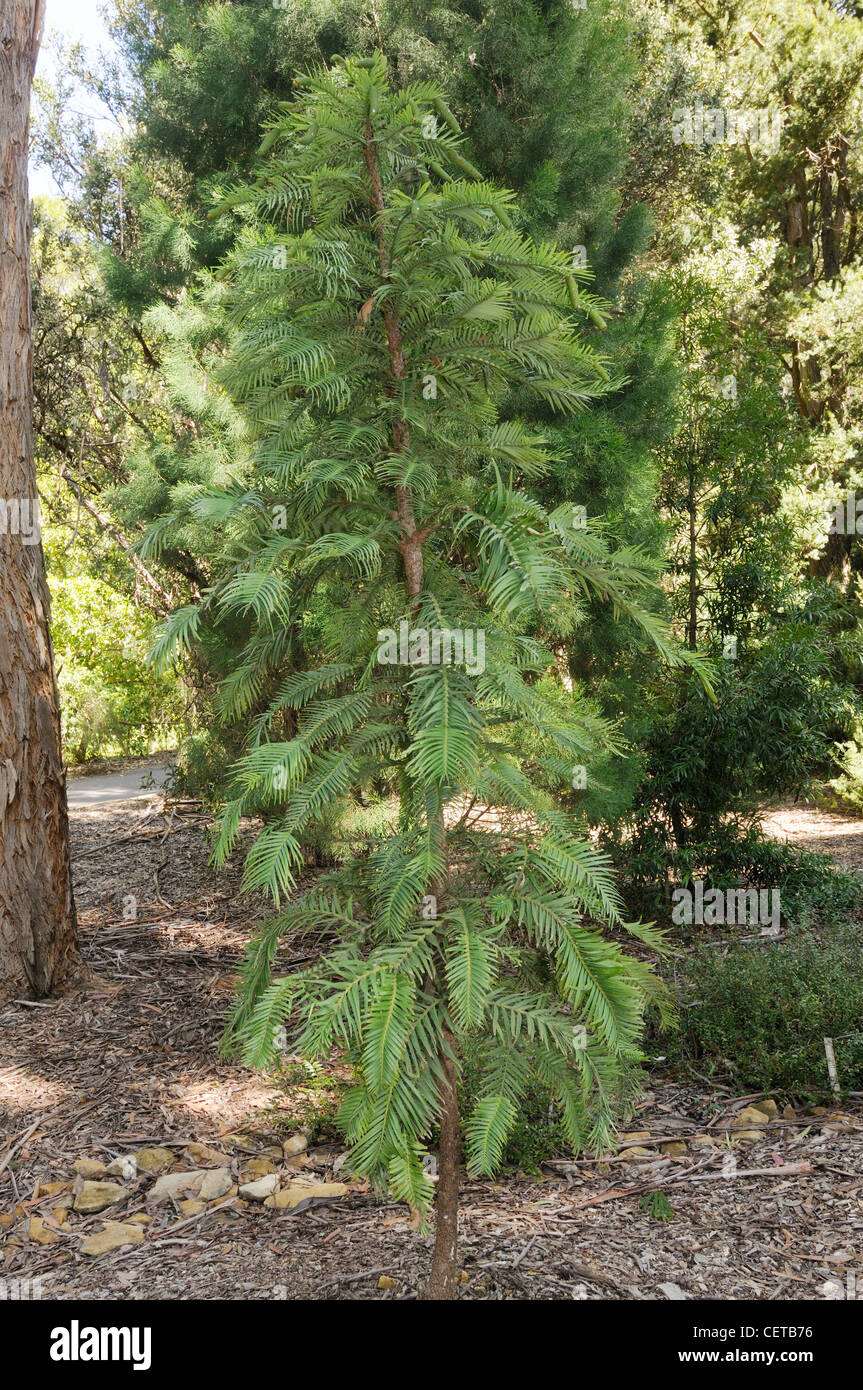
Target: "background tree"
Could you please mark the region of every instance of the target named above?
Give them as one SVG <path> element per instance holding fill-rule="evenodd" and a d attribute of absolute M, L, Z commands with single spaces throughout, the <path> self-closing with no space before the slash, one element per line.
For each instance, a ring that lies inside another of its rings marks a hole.
<path fill-rule="evenodd" d="M 38 520 L 38 501 L 32 446 L 32 358 L 29 280 L 29 212 L 27 167 L 30 91 L 44 18 L 42 0 L 10 0 L 0 15 L 0 232 L 0 504 L 2 519 L 0 579 L 0 994 L 41 996 L 65 981 L 76 962 L 75 914 L 71 885 L 64 772 L 61 758 L 58 704 L 49 627 L 49 600 Z"/>
<path fill-rule="evenodd" d="M 669 395 L 676 373 L 670 357 L 669 298 L 645 277 L 641 259 L 650 231 L 650 216 L 637 199 L 622 200 L 633 105 L 626 90 L 639 74 L 630 19 L 603 0 L 578 12 L 565 0 L 539 5 L 532 0 L 465 0 L 426 12 L 393 0 L 370 7 L 355 0 L 279 8 L 118 0 L 111 28 L 126 65 L 119 71 L 72 51 L 63 64 L 104 101 L 126 134 L 97 145 L 88 127 L 69 115 L 68 80 L 44 89 L 38 147 L 68 191 L 71 219 L 94 244 L 101 267 L 70 348 L 69 390 L 58 390 L 56 372 L 46 373 L 43 443 L 46 466 L 62 452 L 66 508 L 54 490 L 58 516 L 74 524 L 80 505 L 70 486 L 83 448 L 83 494 L 128 542 L 168 505 L 172 490 L 200 482 L 208 466 L 215 481 L 234 444 L 212 417 L 198 415 L 201 396 L 166 357 L 194 357 L 200 345 L 194 320 L 173 320 L 169 339 L 161 310 L 174 305 L 200 269 L 215 265 L 243 227 L 240 211 L 207 221 L 212 193 L 250 165 L 261 120 L 291 94 L 294 71 L 337 54 L 384 52 L 393 81 L 435 79 L 446 86 L 474 158 L 519 193 L 518 226 L 538 236 L 554 236 L 580 264 L 590 264 L 595 291 L 617 304 L 601 328 L 586 321 L 582 330 L 618 362 L 617 386 L 577 428 L 516 388 L 501 412 L 535 420 L 554 440 L 554 462 L 537 495 L 552 508 L 566 498 L 605 522 L 615 540 L 661 554 L 664 530 L 653 506 L 658 473 L 651 452 L 670 426 Z M 568 637 L 560 652 L 574 679 L 588 680 L 608 711 L 630 700 L 643 654 L 633 649 L 611 610 L 592 605 L 593 622 Z M 187 533 L 158 558 L 160 584 L 181 601 L 206 584 L 206 540 Z M 206 759 L 217 778 L 225 753 L 209 731 L 189 746 L 184 760 Z M 624 785 L 632 777 L 619 758 L 617 769 L 606 767 L 601 801 L 608 806 L 608 781 Z M 105 420 L 80 415 L 81 379 Z M 137 406 L 121 399 L 132 383 L 139 392 Z M 209 651 L 216 672 L 227 652 Z M 104 531 L 100 557 L 115 545 Z"/>

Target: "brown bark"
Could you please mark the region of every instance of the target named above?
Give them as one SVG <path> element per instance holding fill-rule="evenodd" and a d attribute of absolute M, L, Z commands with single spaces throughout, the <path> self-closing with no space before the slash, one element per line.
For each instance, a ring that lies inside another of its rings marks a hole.
<path fill-rule="evenodd" d="M 397 516 L 402 528 L 402 537 L 399 547 L 403 557 L 409 594 L 414 600 L 423 588 L 422 536 L 417 532 L 411 489 L 407 487 L 396 487 Z M 385 206 L 371 127 L 367 122 L 364 130 L 365 148 L 365 160 L 371 184 L 371 203 L 377 218 L 376 233 L 379 264 L 383 281 L 388 279 L 390 270 L 384 227 L 381 217 Z M 393 394 L 396 384 L 404 379 L 405 367 L 400 326 L 392 310 L 391 303 L 387 299 L 383 312 L 392 381 L 384 386 L 388 394 Z M 410 433 L 404 421 L 396 421 L 393 430 L 393 453 L 404 453 L 410 449 Z"/>
<path fill-rule="evenodd" d="M 448 1300 L 454 1297 L 458 1250 L 459 1173 L 461 1148 L 456 1066 L 453 1056 L 453 1038 L 447 1032 L 440 1058 L 444 1075 L 440 1088 L 441 1105 L 438 1180 L 435 1198 L 435 1241 L 430 1276 L 423 1295 L 426 1300 Z M 422 591 L 424 579 L 422 544 L 430 529 L 417 530 L 411 488 L 396 487 L 396 514 L 402 529 L 400 544 L 409 596 L 414 602 Z M 382 279 L 389 279 L 390 267 L 382 215 L 385 205 L 371 126 L 367 123 L 364 130 L 365 160 L 371 187 L 371 203 L 377 219 L 376 232 L 379 265 Z M 388 297 L 384 302 L 383 315 L 390 367 L 390 381 L 383 386 L 387 395 L 391 397 L 406 374 L 400 325 Z M 393 453 L 406 453 L 410 448 L 410 434 L 405 421 L 398 419 L 393 423 Z M 445 848 L 446 838 L 442 807 L 435 814 L 440 843 Z M 434 895 L 441 896 L 445 886 L 444 882 L 433 885 Z"/>
<path fill-rule="evenodd" d="M 697 520 L 695 486 L 695 460 L 691 457 L 689 461 L 689 476 L 687 498 L 689 544 L 688 565 L 688 604 L 687 645 L 690 651 L 695 651 L 697 646 L 698 602 L 697 546 L 696 526 Z"/>
<path fill-rule="evenodd" d="M 59 712 L 49 625 L 49 600 L 42 547 L 38 532 L 15 523 L 22 503 L 35 509 L 38 497 L 32 446 L 32 354 L 29 279 L 29 215 L 27 153 L 30 91 L 44 15 L 44 0 L 4 0 L 0 10 L 0 500 L 4 524 L 0 530 L 0 997 L 44 995 L 62 983 L 78 965 L 75 914 L 71 883 L 64 769 L 61 755 Z"/>
<path fill-rule="evenodd" d="M 444 1080 L 440 1086 L 441 1104 L 438 1179 L 435 1198 L 435 1240 L 430 1275 L 422 1297 L 427 1301 L 441 1301 L 453 1299 L 458 1262 L 458 1232 L 459 1178 L 461 1151 L 460 1122 L 456 1081 L 456 1066 L 449 1052 L 442 1052 L 441 1059 L 444 1070 Z M 452 1048 L 454 1039 L 447 1034 L 446 1042 Z"/>

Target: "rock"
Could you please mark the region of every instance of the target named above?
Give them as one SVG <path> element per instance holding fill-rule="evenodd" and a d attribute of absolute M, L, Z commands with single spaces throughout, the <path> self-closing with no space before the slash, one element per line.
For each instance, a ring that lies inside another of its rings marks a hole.
<path fill-rule="evenodd" d="M 206 1209 L 206 1202 L 199 1199 L 189 1198 L 179 1202 L 179 1208 L 184 1217 L 190 1217 L 198 1214 Z"/>
<path fill-rule="evenodd" d="M 263 1177 L 276 1171 L 276 1166 L 271 1160 L 263 1158 L 251 1160 L 243 1165 L 243 1175 L 251 1179 Z"/>
<path fill-rule="evenodd" d="M 635 1145 L 624 1149 L 621 1156 L 624 1162 L 633 1159 L 643 1157 L 655 1157 L 654 1151 L 640 1146 Z"/>
<path fill-rule="evenodd" d="M 226 1167 L 230 1166 L 231 1160 L 229 1156 L 204 1144 L 192 1143 L 187 1148 L 185 1152 L 192 1161 L 201 1166 L 209 1166 Z"/>
<path fill-rule="evenodd" d="M 761 1112 L 770 1120 L 778 1118 L 779 1114 L 778 1105 L 774 1099 L 770 1098 L 754 1103 L 752 1108 Z"/>
<path fill-rule="evenodd" d="M 747 1106 L 735 1115 L 731 1122 L 730 1129 L 734 1131 L 751 1129 L 763 1126 L 765 1122 L 765 1114 L 759 1109 L 753 1106 Z"/>
<path fill-rule="evenodd" d="M 340 1183 L 296 1183 L 284 1188 L 273 1196 L 266 1199 L 265 1205 L 276 1207 L 280 1209 L 291 1209 L 309 1198 L 342 1197 L 350 1191 L 346 1184 Z"/>
<path fill-rule="evenodd" d="M 629 1132 L 619 1135 L 619 1143 L 636 1143 L 651 1139 L 651 1133 L 648 1131 L 637 1131 L 633 1132 Z"/>
<path fill-rule="evenodd" d="M 220 1140 L 225 1148 L 233 1152 L 237 1150 L 244 1151 L 251 1154 L 255 1153 L 256 1145 L 253 1137 L 245 1133 L 231 1133 L 220 1136 Z"/>
<path fill-rule="evenodd" d="M 148 1173 L 157 1171 L 162 1168 L 173 1166 L 177 1161 L 173 1152 L 167 1149 L 159 1147 L 143 1148 L 134 1154 L 134 1160 L 139 1171 Z"/>
<path fill-rule="evenodd" d="M 153 1219 L 151 1214 L 142 1211 L 130 1215 L 126 1218 L 127 1222 L 142 1225 L 146 1225 L 151 1223 Z"/>
<path fill-rule="evenodd" d="M 383 1290 L 397 1288 L 397 1281 L 384 1274 L 379 1277 L 377 1284 L 377 1288 Z"/>
<path fill-rule="evenodd" d="M 748 1129 L 735 1131 L 731 1141 L 735 1143 L 742 1142 L 755 1142 L 766 1138 L 766 1134 L 765 1130 Z"/>
<path fill-rule="evenodd" d="M 669 1282 L 660 1283 L 658 1287 L 665 1293 L 667 1298 L 672 1301 L 677 1301 L 686 1300 L 689 1296 L 677 1284 Z"/>
<path fill-rule="evenodd" d="M 87 1214 L 99 1212 L 111 1205 L 125 1199 L 128 1195 L 127 1190 L 120 1185 L 112 1182 L 85 1181 L 80 1191 L 75 1197 L 73 1205 L 75 1211 Z"/>
<path fill-rule="evenodd" d="M 137 1165 L 134 1157 L 130 1156 L 123 1156 L 115 1159 L 107 1166 L 106 1173 L 110 1176 L 115 1176 L 125 1180 L 134 1179 L 137 1175 Z"/>
<path fill-rule="evenodd" d="M 232 1185 L 230 1170 L 225 1168 L 207 1170 L 198 1194 L 201 1200 L 206 1202 L 217 1200 L 230 1192 Z"/>
<path fill-rule="evenodd" d="M 687 1146 L 685 1142 L 681 1141 L 670 1141 L 660 1145 L 660 1150 L 663 1155 L 676 1156 L 685 1155 L 687 1151 Z"/>
<path fill-rule="evenodd" d="M 301 1131 L 291 1136 L 284 1141 L 282 1145 L 282 1149 L 285 1157 L 292 1157 L 305 1151 L 308 1146 L 308 1135 Z"/>
<path fill-rule="evenodd" d="M 83 1241 L 80 1248 L 82 1253 L 91 1256 L 97 1256 L 127 1246 L 141 1243 L 144 1239 L 144 1232 L 139 1224 L 111 1222 Z"/>
<path fill-rule="evenodd" d="M 97 1179 L 103 1177 L 107 1171 L 105 1164 L 96 1160 L 84 1157 L 76 1160 L 73 1165 L 75 1172 L 80 1176 L 86 1179 Z"/>
<path fill-rule="evenodd" d="M 49 1196 L 53 1199 L 56 1207 L 60 1209 L 70 1208 L 74 1200 L 71 1183 L 57 1182 L 46 1184 L 38 1184 L 38 1195 L 39 1199 Z M 37 1194 L 34 1192 L 34 1200 Z"/>
<path fill-rule="evenodd" d="M 255 1181 L 240 1185 L 239 1190 L 240 1197 L 247 1201 L 264 1202 L 266 1198 L 274 1196 L 278 1183 L 278 1176 L 273 1172 Z"/>
<path fill-rule="evenodd" d="M 42 1217 L 32 1215 L 29 1219 L 27 1232 L 29 1239 L 42 1246 L 56 1243 L 60 1238 L 59 1234 L 45 1227 Z"/>
<path fill-rule="evenodd" d="M 797 1117 L 795 1110 L 790 1104 L 786 1104 L 782 1112 L 782 1118 L 786 1120 L 795 1120 Z"/>
<path fill-rule="evenodd" d="M 692 1137 L 688 1143 L 693 1147 L 715 1147 L 719 1142 L 719 1140 L 709 1135 L 701 1135 Z"/>
<path fill-rule="evenodd" d="M 203 1201 L 214 1200 L 228 1192 L 231 1186 L 231 1178 L 228 1168 L 182 1171 L 163 1175 L 157 1179 L 150 1194 L 153 1200 L 160 1202 L 187 1196 L 194 1196 Z"/>
<path fill-rule="evenodd" d="M 68 1222 L 68 1210 L 64 1207 L 52 1208 L 51 1216 L 55 1223 L 62 1226 Z"/>

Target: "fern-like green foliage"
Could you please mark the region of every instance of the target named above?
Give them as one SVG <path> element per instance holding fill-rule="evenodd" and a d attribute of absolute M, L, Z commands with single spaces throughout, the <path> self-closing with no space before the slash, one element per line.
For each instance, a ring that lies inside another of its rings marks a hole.
<path fill-rule="evenodd" d="M 224 197 L 213 217 L 245 217 L 245 231 L 218 281 L 206 290 L 227 338 L 219 383 L 247 424 L 247 450 L 229 487 L 195 493 L 155 531 L 160 545 L 193 516 L 209 516 L 222 529 L 216 581 L 203 600 L 200 623 L 243 622 L 249 638 L 223 693 L 226 711 L 250 714 L 249 751 L 235 769 L 235 791 L 223 817 L 216 857 L 231 854 L 244 816 L 266 821 L 246 861 L 246 886 L 270 893 L 280 913 L 251 944 L 229 1038 L 249 1064 L 266 1065 L 284 1024 L 294 1052 L 319 1059 L 339 1049 L 356 1076 L 341 1115 L 356 1167 L 421 1209 L 434 1193 L 421 1159 L 438 1120 L 445 1069 L 468 1040 L 482 1060 L 482 1088 L 464 1125 L 469 1170 L 489 1174 L 499 1163 L 522 1096 L 538 1079 L 558 1099 L 573 1145 L 602 1142 L 634 1080 L 645 1000 L 657 993 L 651 972 L 627 948 L 627 935 L 658 950 L 658 935 L 625 922 L 609 863 L 563 809 L 574 766 L 613 746 L 613 732 L 581 693 L 555 684 L 555 650 L 597 597 L 612 604 L 671 662 L 681 659 L 641 600 L 652 578 L 637 554 L 616 555 L 564 510 L 548 514 L 529 492 L 550 462 L 546 444 L 502 412 L 515 387 L 568 414 L 610 389 L 613 370 L 587 346 L 580 327 L 602 309 L 565 253 L 521 235 L 512 194 L 481 179 L 465 159 L 439 91 L 427 84 L 392 91 L 382 59 L 354 60 L 309 75 L 268 132 L 256 180 Z M 296 889 L 305 837 L 353 806 L 388 797 L 399 801 L 398 825 L 376 833 L 308 893 Z M 300 931 L 316 933 L 330 945 L 309 968 L 274 977 L 279 941 Z M 484 648 L 431 660 L 416 632 L 482 634 Z M 536 764 L 559 780 L 561 801 L 541 790 L 519 750 L 527 727 Z M 171 621 L 164 643 L 195 640 L 197 626 L 184 611 Z M 382 661 L 381 633 L 408 632 L 408 650 Z M 407 559 L 420 554 L 422 583 L 406 584 Z M 314 646 L 319 659 L 312 670 L 301 657 Z"/>

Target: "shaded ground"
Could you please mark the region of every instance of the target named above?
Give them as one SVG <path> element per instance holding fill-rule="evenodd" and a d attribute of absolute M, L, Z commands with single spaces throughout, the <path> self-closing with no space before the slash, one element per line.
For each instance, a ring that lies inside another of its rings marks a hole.
<path fill-rule="evenodd" d="M 414 1298 L 427 1270 L 431 1242 L 411 1228 L 406 1208 L 382 1202 L 341 1168 L 337 1146 L 319 1143 L 288 1163 L 279 1148 L 320 1099 L 320 1081 L 263 1077 L 218 1059 L 216 1049 L 239 955 L 256 920 L 255 904 L 237 900 L 238 871 L 215 875 L 209 870 L 204 822 L 188 807 L 136 806 L 72 810 L 76 889 L 83 949 L 92 974 L 86 987 L 49 1003 L 0 1008 L 3 1053 L 0 1074 L 0 1278 L 41 1278 L 48 1298 Z M 539 1176 L 516 1175 L 463 1186 L 462 1299 L 601 1298 L 797 1298 L 841 1296 L 850 1275 L 863 1285 L 863 1107 L 848 1101 L 840 1113 L 792 1114 L 758 1124 L 753 1140 L 733 1141 L 726 1133 L 747 1100 L 717 1088 L 702 1094 L 657 1075 L 629 1127 L 644 1136 L 612 1159 L 551 1162 Z M 200 1209 L 153 1201 L 153 1175 L 122 1176 L 123 1201 L 93 1216 L 67 1210 L 75 1195 L 75 1159 L 110 1160 L 155 1144 L 169 1149 L 181 1167 L 189 1142 L 207 1143 L 226 1155 L 233 1183 L 250 1177 L 249 1160 L 277 1169 L 282 1181 L 347 1180 L 349 1192 L 335 1200 L 311 1201 L 292 1212 L 251 1205 L 232 1192 Z M 82 1238 L 133 1215 L 144 1219 L 141 1242 L 94 1258 L 82 1253 Z M 641 1198 L 654 1189 L 663 1191 L 674 1213 L 642 1210 Z"/>

